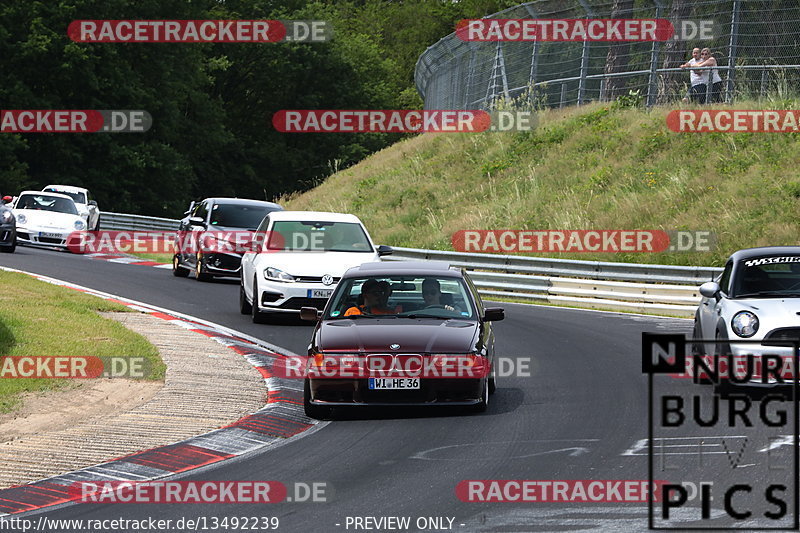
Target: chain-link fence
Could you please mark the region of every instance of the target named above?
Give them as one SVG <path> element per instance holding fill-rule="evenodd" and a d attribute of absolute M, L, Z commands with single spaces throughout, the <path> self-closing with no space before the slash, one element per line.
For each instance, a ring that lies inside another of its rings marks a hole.
<path fill-rule="evenodd" d="M 741 98 L 757 98 L 772 94 L 783 96 L 797 86 L 800 79 L 800 2 L 796 0 L 595 0 L 537 0 L 490 15 L 491 19 L 669 19 L 676 27 L 685 20 L 713 20 L 713 40 L 674 40 L 655 42 L 564 42 L 530 41 L 480 42 L 463 40 L 454 33 L 441 39 L 420 56 L 416 66 L 415 81 L 427 109 L 475 109 L 492 107 L 497 99 L 522 99 L 537 107 L 553 107 L 614 99 L 638 90 L 648 106 L 685 98 L 689 85 L 689 73 L 677 67 L 690 59 L 692 47 L 710 48 L 718 64 L 718 72 L 723 81 L 721 92 L 726 103 Z"/>

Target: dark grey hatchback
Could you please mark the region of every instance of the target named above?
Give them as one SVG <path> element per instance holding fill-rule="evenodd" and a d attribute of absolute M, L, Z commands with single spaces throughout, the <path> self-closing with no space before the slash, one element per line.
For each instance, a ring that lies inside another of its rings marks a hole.
<path fill-rule="evenodd" d="M 304 389 L 304 405 L 307 416 L 322 418 L 329 416 L 333 407 L 367 405 L 379 406 L 444 404 L 470 406 L 477 411 L 484 411 L 496 386 L 493 368 L 495 338 L 491 322 L 504 319 L 503 308 L 485 308 L 473 283 L 464 270 L 438 262 L 413 262 L 391 261 L 362 264 L 345 272 L 320 317 L 317 308 L 301 309 L 301 319 L 318 320 L 309 349 Z"/>

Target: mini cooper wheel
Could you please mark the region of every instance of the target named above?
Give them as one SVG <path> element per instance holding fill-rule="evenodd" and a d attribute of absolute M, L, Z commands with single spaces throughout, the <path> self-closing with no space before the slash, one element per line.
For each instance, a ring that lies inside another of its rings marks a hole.
<path fill-rule="evenodd" d="M 330 418 L 331 414 L 331 408 L 312 404 L 311 400 L 310 383 L 307 378 L 304 382 L 304 400 L 303 402 L 305 415 L 311 418 L 320 419 Z"/>
<path fill-rule="evenodd" d="M 187 277 L 189 274 L 189 270 L 180 265 L 180 260 L 178 254 L 174 254 L 172 261 L 172 272 L 174 276 L 179 277 Z"/>

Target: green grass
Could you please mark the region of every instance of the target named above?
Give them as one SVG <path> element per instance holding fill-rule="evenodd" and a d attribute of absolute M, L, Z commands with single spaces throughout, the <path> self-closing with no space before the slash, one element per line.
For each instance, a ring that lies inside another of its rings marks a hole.
<path fill-rule="evenodd" d="M 717 244 L 713 252 L 613 253 L 538 254 L 542 256 L 592 260 L 671 264 L 720 265 L 733 250 L 753 246 L 798 244 L 800 221 L 800 134 L 772 134 L 674 133 L 667 129 L 665 117 L 674 106 L 649 110 L 594 104 L 581 107 L 541 112 L 537 131 L 520 133 L 426 134 L 404 140 L 333 176 L 314 189 L 280 199 L 286 209 L 325 210 L 354 213 L 362 219 L 376 242 L 398 246 L 452 250 L 451 235 L 461 229 L 604 229 L 707 230 L 716 233 Z M 778 101 L 739 101 L 736 109 L 797 108 L 800 102 L 789 99 Z"/>
<path fill-rule="evenodd" d="M 0 271 L 0 363 L 5 356 L 98 356 L 145 357 L 150 370 L 149 379 L 163 380 L 166 368 L 155 347 L 142 336 L 128 329 L 118 322 L 100 316 L 97 311 L 130 311 L 126 306 L 37 280 L 25 274 Z M 0 378 L 0 412 L 12 411 L 19 403 L 21 393 L 41 391 L 74 386 L 81 380 L 61 379 L 28 379 Z"/>
<path fill-rule="evenodd" d="M 131 252 L 130 256 L 131 255 L 141 258 L 143 260 L 155 261 L 161 263 L 171 263 L 172 261 L 173 254 L 169 253 L 137 253 Z"/>

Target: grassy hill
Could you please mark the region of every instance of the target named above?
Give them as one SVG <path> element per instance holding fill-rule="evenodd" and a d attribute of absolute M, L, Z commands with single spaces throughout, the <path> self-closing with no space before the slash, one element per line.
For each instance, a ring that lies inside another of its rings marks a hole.
<path fill-rule="evenodd" d="M 404 140 L 333 176 L 307 193 L 288 196 L 280 201 L 289 209 L 311 209 L 354 213 L 362 219 L 378 244 L 450 250 L 452 233 L 462 229 L 626 229 L 711 230 L 718 240 L 714 252 L 658 253 L 593 253 L 553 254 L 549 256 L 579 259 L 677 264 L 718 265 L 735 249 L 763 245 L 797 244 L 800 239 L 800 135 L 769 133 L 674 133 L 666 128 L 665 115 L 674 108 L 637 109 L 594 104 L 585 107 L 542 111 L 536 131 L 518 133 L 426 134 Z M 765 102 L 737 102 L 736 109 L 764 109 Z M 796 102 L 784 101 L 775 107 L 798 109 Z"/>

